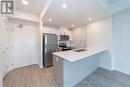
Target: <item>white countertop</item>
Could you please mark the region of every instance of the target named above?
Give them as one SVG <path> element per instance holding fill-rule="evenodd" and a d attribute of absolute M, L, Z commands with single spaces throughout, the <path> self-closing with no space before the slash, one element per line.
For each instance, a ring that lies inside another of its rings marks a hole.
<path fill-rule="evenodd" d="M 98 49 L 100 48 L 96 49 L 89 49 L 86 51 L 79 52 L 75 52 L 72 50 L 68 51 L 54 52 L 53 55 L 55 55 L 59 57 L 64 59 L 65 60 L 72 62 L 74 62 L 88 57 L 102 52 L 107 51 L 107 49 L 103 48 Z"/>

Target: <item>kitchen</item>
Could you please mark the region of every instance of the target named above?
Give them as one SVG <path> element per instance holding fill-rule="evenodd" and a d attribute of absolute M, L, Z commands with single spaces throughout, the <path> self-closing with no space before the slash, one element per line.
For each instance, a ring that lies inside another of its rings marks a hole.
<path fill-rule="evenodd" d="M 0 87 L 63 87 L 130 87 L 130 82 L 129 53 L 130 49 L 129 45 L 130 41 L 129 42 L 130 14 L 130 0 L 90 0 L 38 0 L 40 1 L 32 0 L 15 0 L 15 14 L 10 16 L 0 16 L 0 23 L 1 26 L 0 31 Z"/>

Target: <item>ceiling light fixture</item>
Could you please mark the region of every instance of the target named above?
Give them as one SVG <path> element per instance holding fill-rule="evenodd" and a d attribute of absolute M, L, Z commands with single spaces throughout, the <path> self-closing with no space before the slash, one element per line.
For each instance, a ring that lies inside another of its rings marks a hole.
<path fill-rule="evenodd" d="M 28 5 L 29 4 L 26 0 L 22 0 L 22 2 L 24 5 Z"/>
<path fill-rule="evenodd" d="M 52 20 L 53 19 L 49 19 L 47 20 L 51 22 Z"/>
<path fill-rule="evenodd" d="M 72 24 L 72 28 L 73 27 L 76 25 Z"/>
<path fill-rule="evenodd" d="M 66 4 L 62 4 L 62 7 L 65 8 L 68 6 Z"/>
<path fill-rule="evenodd" d="M 92 18 L 90 16 L 89 21 L 92 21 Z"/>

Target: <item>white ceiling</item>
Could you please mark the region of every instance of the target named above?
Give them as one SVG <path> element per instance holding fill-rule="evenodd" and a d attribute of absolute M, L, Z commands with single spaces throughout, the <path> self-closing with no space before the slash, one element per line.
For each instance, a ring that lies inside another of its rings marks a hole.
<path fill-rule="evenodd" d="M 44 23 L 45 24 L 50 25 L 50 24 L 52 25 L 63 26 L 71 28 L 72 24 L 76 25 L 74 26 L 78 26 L 91 22 L 88 20 L 90 16 L 91 17 L 95 20 L 103 18 L 116 13 L 125 9 L 129 7 L 130 7 L 130 0 L 52 0 L 52 2 L 45 15 L 43 19 Z M 63 9 L 62 6 L 63 3 L 66 3 L 67 4 L 67 8 Z M 48 19 L 51 18 L 52 20 L 52 22 L 49 22 Z"/>
<path fill-rule="evenodd" d="M 77 26 L 91 22 L 88 20 L 90 16 L 91 17 L 95 20 L 102 18 L 103 18 L 119 11 L 126 8 L 130 7 L 130 0 L 52 0 L 52 2 L 48 9 L 47 9 L 46 13 L 43 18 L 44 24 L 50 25 L 62 26 L 71 28 L 73 23 L 76 27 Z M 22 0 L 15 0 L 16 4 L 15 5 L 16 9 L 20 9 L 24 11 L 32 12 L 38 14 L 40 14 L 42 10 L 45 5 L 46 1 L 49 1 L 47 0 L 27 0 L 29 4 L 30 5 L 26 5 L 22 4 Z M 62 8 L 62 4 L 63 4 L 65 3 L 67 4 L 67 8 Z M 48 19 L 52 18 L 52 22 L 49 22 Z"/>
<path fill-rule="evenodd" d="M 106 10 L 101 4 L 98 0 L 53 0 L 45 15 L 43 19 L 44 20 L 44 24 L 58 25 L 59 26 L 71 27 L 73 23 L 76 26 L 78 26 L 82 24 L 88 23 L 89 21 L 88 22 L 89 17 L 91 17 L 95 20 L 100 18 L 108 16 L 109 14 Z M 62 4 L 65 3 L 67 4 L 67 8 L 62 8 Z M 49 20 L 47 19 L 52 18 L 52 22 L 47 21 Z"/>
<path fill-rule="evenodd" d="M 99 0 L 99 1 L 104 8 L 112 14 L 114 14 L 122 11 L 126 9 L 129 9 L 130 7 L 130 0 Z"/>
<path fill-rule="evenodd" d="M 40 14 L 42 9 L 43 9 L 43 8 L 45 4 L 45 1 L 47 0 L 27 0 L 29 4 L 30 5 L 26 5 L 22 4 L 22 0 L 15 0 L 15 5 L 16 9 L 19 9 L 25 11 L 32 12 L 33 13 Z"/>

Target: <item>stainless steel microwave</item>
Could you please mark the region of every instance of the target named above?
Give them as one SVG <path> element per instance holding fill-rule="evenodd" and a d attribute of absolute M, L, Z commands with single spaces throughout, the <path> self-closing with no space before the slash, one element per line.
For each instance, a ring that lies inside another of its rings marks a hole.
<path fill-rule="evenodd" d="M 69 35 L 60 35 L 60 41 L 68 41 L 69 39 Z"/>

